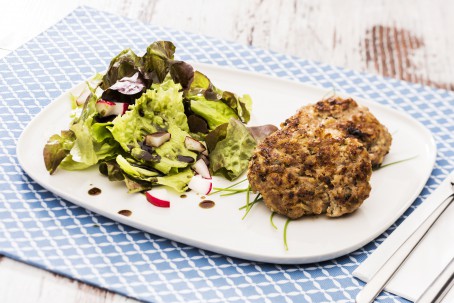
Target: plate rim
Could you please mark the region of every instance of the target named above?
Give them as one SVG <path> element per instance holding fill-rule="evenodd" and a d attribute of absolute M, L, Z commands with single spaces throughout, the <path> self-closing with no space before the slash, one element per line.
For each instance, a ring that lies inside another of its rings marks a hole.
<path fill-rule="evenodd" d="M 263 254 L 259 255 L 237 249 L 222 249 L 204 242 L 190 240 L 190 241 L 177 235 L 160 230 L 158 234 L 153 232 L 146 226 L 127 217 L 119 215 L 115 217 L 100 207 L 80 201 L 46 183 L 33 173 L 27 165 L 24 165 L 24 159 L 22 159 L 24 144 L 23 139 L 39 118 L 52 108 L 55 104 L 59 102 L 72 92 L 83 86 L 90 77 L 85 80 L 71 87 L 55 98 L 48 104 L 39 111 L 27 124 L 22 131 L 18 139 L 16 149 L 16 154 L 18 162 L 23 171 L 35 182 L 52 193 L 80 207 L 85 208 L 92 212 L 96 213 L 116 222 L 127 225 L 147 233 L 151 233 L 167 239 L 224 255 L 247 260 L 278 264 L 305 264 L 324 261 L 343 256 L 352 252 L 371 242 L 388 229 L 393 223 L 397 221 L 414 202 L 424 188 L 430 178 L 436 161 L 437 153 L 437 149 L 436 142 L 432 133 L 422 123 L 405 112 L 401 112 L 393 107 L 384 105 L 371 99 L 357 97 L 353 94 L 342 92 L 336 92 L 341 96 L 348 96 L 366 105 L 370 104 L 385 111 L 391 111 L 395 114 L 401 116 L 415 124 L 419 130 L 424 132 L 424 136 L 430 139 L 426 144 L 431 149 L 429 169 L 414 190 L 412 195 L 409 195 L 408 201 L 402 204 L 398 211 L 386 221 L 387 223 L 376 232 L 352 246 L 339 251 L 305 257 L 303 261 L 299 256 L 283 256 L 277 263 L 274 256 L 268 256 Z M 305 89 L 328 90 L 324 87 L 252 71 L 239 69 L 228 66 L 222 66 L 203 63 L 191 62 L 189 63 L 199 70 L 206 69 L 217 70 L 221 72 L 238 73 L 244 76 L 264 79 L 266 82 L 270 80 L 283 82 L 289 85 L 295 85 Z"/>

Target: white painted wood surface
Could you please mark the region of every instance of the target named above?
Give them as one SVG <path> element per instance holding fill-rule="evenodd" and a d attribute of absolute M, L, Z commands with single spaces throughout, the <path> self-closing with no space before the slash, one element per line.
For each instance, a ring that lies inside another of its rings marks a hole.
<path fill-rule="evenodd" d="M 49 0 L 0 0 L 0 59 L 65 16 L 79 5 L 89 5 L 99 9 L 146 22 L 216 37 L 334 65 L 447 89 L 454 91 L 454 0 L 403 0 L 399 1 L 387 0 L 374 1 L 352 0 L 198 0 L 83 0 L 71 1 Z M 17 262 L 5 257 L 0 257 L 0 303 L 19 302 L 51 303 L 56 302 L 133 302 L 133 300 Z"/>

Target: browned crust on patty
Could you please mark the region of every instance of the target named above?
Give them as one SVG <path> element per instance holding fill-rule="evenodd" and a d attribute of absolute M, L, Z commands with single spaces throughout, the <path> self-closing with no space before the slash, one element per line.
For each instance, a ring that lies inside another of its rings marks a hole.
<path fill-rule="evenodd" d="M 261 193 L 268 208 L 275 212 L 293 219 L 306 215 L 326 213 L 327 216 L 335 217 L 352 212 L 358 208 L 369 195 L 371 189 L 369 182 L 372 170 L 369 155 L 365 147 L 354 138 L 342 137 L 335 138 L 322 127 L 314 129 L 304 127 L 296 130 L 285 127 L 266 138 L 257 148 L 249 166 L 248 178 L 252 189 Z"/>
<path fill-rule="evenodd" d="M 311 127 L 317 127 L 323 125 L 327 132 L 331 133 L 335 136 L 340 136 L 356 138 L 365 146 L 370 156 L 373 167 L 379 167 L 383 161 L 385 155 L 389 152 L 392 141 L 392 137 L 385 126 L 381 124 L 378 120 L 366 107 L 360 106 L 351 98 L 343 99 L 339 97 L 333 97 L 320 101 L 315 104 L 303 107 L 293 116 L 285 121 L 282 126 L 286 126 L 290 128 L 296 129 L 304 125 Z"/>

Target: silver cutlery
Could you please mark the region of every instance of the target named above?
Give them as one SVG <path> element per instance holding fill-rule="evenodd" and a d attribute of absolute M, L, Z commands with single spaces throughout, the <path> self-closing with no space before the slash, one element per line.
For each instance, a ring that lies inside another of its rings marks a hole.
<path fill-rule="evenodd" d="M 391 279 L 400 269 L 408 257 L 422 240 L 429 230 L 447 208 L 451 205 L 454 200 L 454 194 L 450 194 L 419 226 L 397 249 L 389 258 L 378 270 L 371 279 L 358 294 L 356 298 L 356 303 L 371 303 L 383 289 Z M 454 192 L 454 180 L 451 180 L 451 184 Z"/>
<path fill-rule="evenodd" d="M 437 277 L 427 288 L 424 292 L 418 299 L 415 303 L 438 303 L 442 301 L 445 296 L 454 285 L 454 257 L 450 262 L 445 268 Z"/>

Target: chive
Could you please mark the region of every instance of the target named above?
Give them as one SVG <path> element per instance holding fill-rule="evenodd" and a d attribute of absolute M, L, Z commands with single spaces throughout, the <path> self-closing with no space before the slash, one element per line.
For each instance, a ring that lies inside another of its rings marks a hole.
<path fill-rule="evenodd" d="M 251 203 L 249 200 L 249 193 L 248 191 L 247 201 L 246 205 L 243 206 L 239 208 L 240 210 L 246 208 L 246 211 L 243 217 L 242 218 L 243 221 L 244 219 L 252 208 L 252 206 L 261 201 L 262 200 L 263 200 L 260 195 L 261 194 L 257 194 L 253 201 Z"/>
<path fill-rule="evenodd" d="M 240 189 L 242 190 L 238 190 L 233 192 L 222 194 L 219 196 L 229 196 L 244 192 L 249 192 L 249 190 L 247 189 Z"/>
<path fill-rule="evenodd" d="M 285 223 L 284 228 L 283 234 L 284 244 L 285 250 L 288 251 L 287 236 L 287 229 L 288 225 L 292 220 L 289 218 L 288 218 Z"/>
<path fill-rule="evenodd" d="M 379 170 L 385 167 L 400 163 L 411 160 L 419 156 L 417 155 L 412 157 L 411 157 L 401 160 L 400 160 L 382 165 L 379 167 L 373 170 L 375 171 Z"/>
<path fill-rule="evenodd" d="M 246 211 L 243 217 L 242 218 L 243 221 L 245 217 L 246 217 L 249 212 L 251 208 L 250 203 L 250 186 L 248 186 L 248 189 L 246 195 Z"/>
<path fill-rule="evenodd" d="M 275 216 L 276 212 L 272 212 L 270 218 L 270 222 L 273 227 L 277 230 L 278 230 L 277 226 L 274 224 L 273 220 L 274 214 Z"/>
<path fill-rule="evenodd" d="M 255 204 L 262 201 L 263 199 L 260 194 L 260 192 L 249 205 L 251 206 L 249 207 L 251 207 Z M 239 208 L 239 210 L 241 210 L 247 208 L 248 205 L 246 204 Z"/>
<path fill-rule="evenodd" d="M 249 190 L 246 188 L 226 188 L 214 187 L 212 188 L 217 189 L 221 191 L 226 191 L 235 192 L 240 191 L 238 192 Z"/>
<path fill-rule="evenodd" d="M 260 200 L 253 201 L 249 204 L 250 208 L 257 203 L 261 202 L 262 200 L 263 199 L 258 199 Z M 243 210 L 243 209 L 247 208 L 247 205 L 244 205 L 240 207 L 239 210 Z"/>
<path fill-rule="evenodd" d="M 240 184 L 247 180 L 247 178 L 244 179 L 236 183 L 225 188 L 215 188 L 214 187 L 215 191 L 210 193 L 210 195 L 213 194 L 223 191 L 227 190 Z"/>
<path fill-rule="evenodd" d="M 251 187 L 249 186 L 248 185 L 246 196 L 246 202 L 247 208 L 249 208 L 250 200 L 250 191 Z"/>

